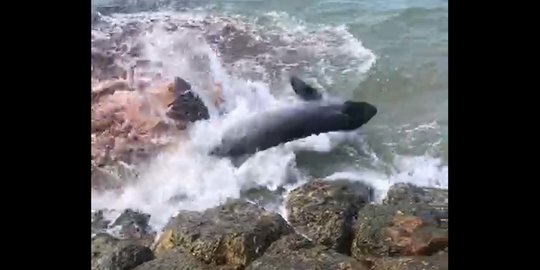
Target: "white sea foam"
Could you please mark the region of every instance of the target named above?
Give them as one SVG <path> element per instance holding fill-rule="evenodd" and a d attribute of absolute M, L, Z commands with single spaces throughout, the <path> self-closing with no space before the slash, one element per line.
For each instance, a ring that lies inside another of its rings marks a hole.
<path fill-rule="evenodd" d="M 442 164 L 440 159 L 427 156 L 396 156 L 393 163 L 393 170 L 389 173 L 385 173 L 373 170 L 355 170 L 338 172 L 326 177 L 329 180 L 346 179 L 363 182 L 373 187 L 375 191 L 375 202 L 381 202 L 384 198 L 388 190 L 393 184 L 400 183 L 410 183 L 422 187 L 434 187 L 448 189 L 448 166 Z"/>

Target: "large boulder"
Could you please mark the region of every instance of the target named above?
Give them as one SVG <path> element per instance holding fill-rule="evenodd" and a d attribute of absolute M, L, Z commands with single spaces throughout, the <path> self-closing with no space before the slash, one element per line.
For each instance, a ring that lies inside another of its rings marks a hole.
<path fill-rule="evenodd" d="M 92 233 L 96 235 L 101 234 L 111 234 L 115 237 L 122 240 L 129 240 L 135 243 L 150 247 L 154 241 L 156 234 L 149 224 L 150 215 L 129 209 L 124 210 L 119 216 L 115 211 L 101 209 L 92 212 L 92 223 L 91 227 Z M 114 219 L 110 220 L 105 217 L 105 214 L 118 216 Z"/>
<path fill-rule="evenodd" d="M 91 218 L 91 230 L 92 234 L 96 234 L 104 232 L 108 227 L 110 223 L 110 220 L 107 220 L 104 216 L 103 210 L 95 210 L 97 211 L 92 211 Z"/>
<path fill-rule="evenodd" d="M 427 207 L 431 207 L 436 214 L 437 218 L 436 221 L 438 225 L 444 228 L 448 228 L 448 190 L 444 189 L 420 187 L 407 183 L 398 183 L 391 186 L 382 204 L 395 206 L 400 205 L 405 207 L 419 204 L 424 205 Z"/>
<path fill-rule="evenodd" d="M 392 185 L 389 190 L 386 197 L 382 203 L 389 205 L 410 204 L 420 204 L 435 205 L 444 206 L 448 205 L 448 190 L 443 189 L 429 188 L 425 188 L 416 186 L 412 184 L 406 183 L 400 183 Z"/>
<path fill-rule="evenodd" d="M 111 51 L 105 51 L 91 50 L 91 73 L 92 77 L 101 80 L 106 80 L 123 78 L 127 78 L 127 71 L 118 64 L 116 60 L 118 57 L 115 52 Z"/>
<path fill-rule="evenodd" d="M 369 256 L 383 257 L 386 256 L 419 256 L 424 255 L 428 256 L 448 247 L 448 231 L 441 221 L 448 213 L 424 204 L 415 204 L 413 205 L 367 205 L 359 211 L 355 231 L 355 238 L 353 242 L 351 251 L 353 256 L 359 259 Z"/>
<path fill-rule="evenodd" d="M 437 254 L 432 256 L 410 257 L 398 257 L 400 258 L 392 257 L 382 258 L 378 260 L 372 265 L 371 269 L 374 270 L 448 270 L 448 252 L 443 253 Z"/>
<path fill-rule="evenodd" d="M 129 181 L 135 180 L 138 176 L 138 172 L 135 168 L 130 166 L 123 162 L 107 161 L 109 162 L 107 165 L 97 166 L 95 164 L 91 164 L 91 186 L 93 190 L 97 190 L 99 191 L 117 189 L 123 186 Z"/>
<path fill-rule="evenodd" d="M 360 262 L 350 257 L 337 252 L 323 245 L 317 244 L 298 234 L 290 234 L 273 243 L 263 255 L 248 266 L 245 270 L 346 270 L 368 270 L 369 268 Z"/>
<path fill-rule="evenodd" d="M 126 209 L 109 226 L 111 228 L 117 228 L 119 236 L 125 239 L 141 240 L 139 242 L 149 245 L 152 243 L 155 237 L 155 233 L 149 225 L 150 215 L 143 213 L 139 211 L 135 211 L 130 209 Z"/>
<path fill-rule="evenodd" d="M 120 187 L 122 183 L 120 179 L 112 173 L 103 168 L 98 167 L 92 164 L 91 167 L 91 188 L 94 190 L 103 190 L 114 189 Z"/>
<path fill-rule="evenodd" d="M 173 91 L 175 95 L 175 99 L 170 105 L 169 111 L 167 112 L 167 116 L 179 122 L 179 124 L 186 124 L 190 122 L 195 122 L 199 120 L 208 119 L 209 117 L 209 113 L 207 108 L 200 97 L 196 93 L 192 91 L 190 84 L 184 80 L 178 77 L 176 77 L 174 82 Z"/>
<path fill-rule="evenodd" d="M 186 128 L 189 123 L 208 118 L 209 114 L 206 106 L 200 98 L 190 90 L 191 86 L 181 78 L 176 78 L 174 83 L 165 84 L 139 91 L 126 90 L 127 84 L 125 80 L 120 80 L 102 83 L 92 90 L 91 125 L 91 144 L 92 164 L 99 167 L 107 165 L 115 166 L 121 162 L 131 165 L 140 165 L 147 161 L 157 153 L 170 146 L 173 139 L 179 131 Z"/>
<path fill-rule="evenodd" d="M 323 245 L 333 248 L 339 252 L 349 254 L 353 236 L 353 224 L 359 209 L 365 205 L 370 200 L 372 193 L 371 188 L 359 182 L 352 182 L 344 180 L 331 181 L 315 180 L 291 191 L 288 196 L 286 205 L 288 212 L 288 220 L 298 232 L 304 234 L 315 241 Z"/>
<path fill-rule="evenodd" d="M 240 198 L 242 198 L 255 203 L 255 204 L 264 206 L 269 207 L 274 207 L 274 209 L 278 208 L 282 204 L 283 200 L 283 195 L 286 191 L 284 187 L 279 187 L 275 190 L 272 190 L 265 186 L 258 186 L 252 188 L 241 190 L 240 194 Z"/>
<path fill-rule="evenodd" d="M 92 240 L 92 245 L 91 250 L 92 254 L 91 265 L 92 270 L 130 270 L 143 263 L 154 259 L 155 258 L 150 248 L 144 246 L 128 240 L 121 240 L 113 237 L 107 234 L 97 234 Z"/>
<path fill-rule="evenodd" d="M 243 267 L 263 254 L 270 244 L 285 235 L 294 231 L 280 215 L 267 211 L 251 203 L 239 200 L 231 200 L 220 206 L 209 209 L 203 212 L 183 211 L 169 221 L 155 247 L 155 253 L 159 257 L 168 250 L 177 248 L 196 257 L 206 263 L 221 266 L 228 265 L 234 267 Z"/>
<path fill-rule="evenodd" d="M 176 250 L 170 250 L 164 253 L 161 257 L 151 261 L 147 262 L 136 267 L 135 270 L 209 270 L 214 269 L 193 256 L 179 250 L 175 249 Z"/>

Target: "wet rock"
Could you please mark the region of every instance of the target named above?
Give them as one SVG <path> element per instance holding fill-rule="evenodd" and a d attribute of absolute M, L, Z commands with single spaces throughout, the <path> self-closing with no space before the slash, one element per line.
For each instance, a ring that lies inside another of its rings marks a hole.
<path fill-rule="evenodd" d="M 121 143 L 115 142 L 115 145 L 111 152 L 111 157 L 115 160 L 120 161 L 127 164 L 132 164 L 136 165 L 142 163 L 149 160 L 153 156 L 157 154 L 161 150 L 167 146 L 166 144 L 157 144 L 150 141 L 150 139 L 139 139 L 127 138 L 123 139 Z M 121 167 L 117 167 L 123 172 L 127 172 L 126 176 L 135 176 L 138 174 L 134 171 L 131 172 L 123 170 L 126 166 Z"/>
<path fill-rule="evenodd" d="M 164 115 L 171 104 L 172 110 L 182 115 L 175 118 L 177 123 L 184 123 L 208 118 L 208 111 L 200 99 L 191 94 L 176 92 L 185 90 L 190 87 L 184 80 L 177 79 L 185 84 L 177 83 L 175 91 L 172 84 L 166 84 L 141 91 L 125 91 L 126 80 L 120 80 L 100 83 L 93 91 L 93 98 L 91 119 L 92 143 L 92 165 L 100 167 L 106 166 L 117 167 L 121 172 L 119 178 L 123 179 L 136 177 L 137 172 L 129 173 L 125 177 L 121 174 L 132 165 L 141 165 L 170 145 L 172 134 L 178 132 L 182 125 L 177 125 Z M 117 164 L 130 164 L 127 166 L 117 166 Z"/>
<path fill-rule="evenodd" d="M 119 216 L 116 211 L 104 209 L 100 209 L 92 212 L 92 226 L 91 224 L 92 234 L 99 234 L 106 233 L 116 238 L 123 240 L 131 240 L 135 243 L 150 247 L 151 246 L 156 236 L 156 232 L 149 226 L 150 215 L 130 209 L 125 209 Z M 117 215 L 115 219 L 111 220 L 106 218 L 104 214 L 112 215 Z"/>
<path fill-rule="evenodd" d="M 282 195 L 286 191 L 283 187 L 279 187 L 275 190 L 271 190 L 264 186 L 258 186 L 260 187 L 255 187 L 247 189 L 241 191 L 240 197 L 255 203 L 255 204 L 260 205 L 265 207 L 273 205 L 277 206 L 280 205 L 283 199 Z"/>
<path fill-rule="evenodd" d="M 91 189 L 101 191 L 115 189 L 121 187 L 122 183 L 121 179 L 106 169 L 92 165 L 91 168 Z"/>
<path fill-rule="evenodd" d="M 92 25 L 96 25 L 102 22 L 103 22 L 103 15 L 100 13 L 96 11 L 92 10 L 91 13 L 91 23 Z"/>
<path fill-rule="evenodd" d="M 209 113 L 207 108 L 199 96 L 194 93 L 191 89 L 191 85 L 183 79 L 176 77 L 174 83 L 173 90 L 175 95 L 175 99 L 171 105 L 170 109 L 167 114 L 167 116 L 178 121 L 186 123 L 189 122 L 194 122 L 200 120 L 209 118 Z"/>
<path fill-rule="evenodd" d="M 106 234 L 99 234 L 92 239 L 92 245 L 91 250 L 92 254 L 91 265 L 92 270 L 129 270 L 143 263 L 151 260 L 155 258 L 151 250 L 147 247 L 128 241 L 118 239 Z"/>
<path fill-rule="evenodd" d="M 399 183 L 392 186 L 389 190 L 386 197 L 383 202 L 383 204 L 390 205 L 405 205 L 403 206 L 421 204 L 432 207 L 437 210 L 438 224 L 445 228 L 448 228 L 448 189 L 427 188 L 421 187 L 406 183 Z"/>
<path fill-rule="evenodd" d="M 399 258 L 391 257 L 383 258 L 376 261 L 373 265 L 371 269 L 374 270 L 448 270 L 448 253 L 442 253 L 433 256 L 425 257 L 427 256 L 419 257 L 403 257 Z"/>
<path fill-rule="evenodd" d="M 330 181 L 316 180 L 308 183 L 290 192 L 288 196 L 286 205 L 288 212 L 288 220 L 298 232 L 302 233 L 320 244 L 333 248 L 339 252 L 346 254 L 350 253 L 350 248 L 353 237 L 353 225 L 357 213 L 362 206 L 369 201 L 372 194 L 371 188 L 359 182 L 352 182 L 344 180 Z"/>
<path fill-rule="evenodd" d="M 337 252 L 325 246 L 313 242 L 297 234 L 292 234 L 283 237 L 279 240 L 273 243 L 262 256 L 251 263 L 245 270 L 336 270 L 368 270 L 368 267 L 350 257 Z"/>
<path fill-rule="evenodd" d="M 91 228 L 92 234 L 102 233 L 103 232 L 107 229 L 109 224 L 110 224 L 110 221 L 105 219 L 103 214 L 103 210 L 99 210 L 92 212 L 91 223 Z"/>
<path fill-rule="evenodd" d="M 91 166 L 91 186 L 92 190 L 100 191 L 117 189 L 130 182 L 135 180 L 138 176 L 138 172 L 135 167 L 130 166 L 123 162 L 117 162 L 113 160 L 111 162 L 110 157 L 107 157 L 99 161 L 105 164 L 100 164 L 100 166 L 93 164 Z"/>
<path fill-rule="evenodd" d="M 441 221 L 441 216 L 446 215 L 445 211 L 427 205 L 419 204 L 413 205 L 399 205 L 395 206 L 383 205 L 367 205 L 359 211 L 355 228 L 355 237 L 351 250 L 353 256 L 359 259 L 365 256 L 419 256 L 424 255 L 429 256 L 448 247 L 448 231 Z"/>
<path fill-rule="evenodd" d="M 176 248 L 191 254 L 206 263 L 220 266 L 243 267 L 264 253 L 270 244 L 284 235 L 291 233 L 293 230 L 281 216 L 263 209 L 251 203 L 239 200 L 231 200 L 220 206 L 202 212 L 182 211 L 167 224 L 155 248 L 156 255 L 160 257 L 165 251 Z"/>
<path fill-rule="evenodd" d="M 138 239 L 145 240 L 148 244 L 152 243 L 155 236 L 154 232 L 149 225 L 150 215 L 137 211 L 127 209 L 122 212 L 122 214 L 108 227 L 113 228 L 119 228 L 118 232 L 122 238 L 131 239 Z"/>
<path fill-rule="evenodd" d="M 105 80 L 125 78 L 127 77 L 127 70 L 119 65 L 118 62 L 119 57 L 111 52 L 107 52 L 92 50 L 91 55 L 91 77 L 101 80 Z"/>
<path fill-rule="evenodd" d="M 135 270 L 207 270 L 216 269 L 205 264 L 191 255 L 181 251 L 177 250 L 171 250 L 166 252 L 163 256 L 159 258 L 145 263 L 135 268 Z"/>
<path fill-rule="evenodd" d="M 161 88 L 149 94 L 147 100 L 142 94 L 129 91 L 117 91 L 112 94 L 102 97 L 92 104 L 91 124 L 92 128 L 91 145 L 92 163 L 96 166 L 102 167 L 106 165 L 119 172 L 120 178 L 134 178 L 138 174 L 132 165 L 138 165 L 147 161 L 157 153 L 169 145 L 169 141 L 161 139 L 176 131 L 171 124 L 165 123 L 166 117 L 143 111 L 143 106 L 151 104 L 153 109 L 165 111 L 167 104 L 160 104 L 162 98 L 167 101 L 166 89 Z"/>
<path fill-rule="evenodd" d="M 407 204 L 414 204 L 443 205 L 448 205 L 448 190 L 431 188 L 422 188 L 411 184 L 405 183 L 399 183 L 394 185 L 390 188 L 384 201 L 384 204 L 390 205 Z"/>
<path fill-rule="evenodd" d="M 114 80 L 110 81 L 106 81 L 106 82 L 100 84 L 92 89 L 92 93 L 91 98 L 92 98 L 92 102 L 98 102 L 100 98 L 101 98 L 108 95 L 112 95 L 115 91 L 122 90 L 126 91 L 127 90 L 131 90 L 128 84 L 128 81 L 124 80 Z"/>

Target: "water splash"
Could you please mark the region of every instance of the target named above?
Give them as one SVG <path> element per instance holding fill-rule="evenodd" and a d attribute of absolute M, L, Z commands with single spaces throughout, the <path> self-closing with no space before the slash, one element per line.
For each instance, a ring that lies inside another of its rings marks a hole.
<path fill-rule="evenodd" d="M 242 190 L 262 186 L 272 190 L 283 187 L 288 191 L 306 181 L 295 165 L 295 151 L 302 149 L 323 152 L 328 152 L 341 142 L 357 137 L 357 133 L 332 133 L 319 135 L 292 142 L 255 154 L 239 167 L 235 167 L 229 160 L 208 156 L 209 150 L 218 143 L 226 129 L 262 111 L 292 104 L 298 102 L 289 86 L 285 87 L 281 77 L 290 72 L 300 70 L 322 80 L 321 84 L 331 84 L 334 75 L 353 73 L 352 77 L 359 81 L 375 62 L 375 55 L 367 49 L 343 27 L 311 27 L 280 13 L 269 13 L 255 21 L 240 17 L 226 17 L 213 14 L 188 12 L 156 12 L 124 15 L 104 16 L 105 25 L 94 28 L 96 40 L 109 36 L 135 23 L 136 29 L 128 38 L 119 38 L 129 47 L 142 47 L 139 57 L 121 56 L 125 64 L 132 64 L 141 59 L 156 64 L 140 68 L 139 72 L 159 74 L 164 78 L 179 76 L 190 82 L 194 91 L 198 93 L 211 111 L 210 120 L 197 122 L 190 127 L 184 140 L 179 141 L 172 150 L 159 154 L 139 176 L 138 181 L 122 190 L 92 194 L 92 205 L 93 209 L 136 209 L 152 215 L 151 224 L 158 231 L 177 210 L 202 210 L 216 205 L 231 197 L 240 197 Z M 337 173 L 328 178 L 368 179 L 376 188 L 380 197 L 393 181 L 408 181 L 428 185 L 437 185 L 431 179 L 445 172 L 434 168 L 436 161 L 413 158 L 396 159 L 396 172 L 390 176 L 374 171 Z M 219 115 L 213 106 L 211 89 L 216 84 L 221 85 L 225 101 L 224 108 L 225 114 Z M 283 211 L 282 205 L 274 205 L 275 211 Z M 443 187 L 448 180 L 439 178 Z M 100 43 L 96 41 L 92 47 L 99 47 Z M 252 74 L 258 73 L 264 76 L 257 77 Z"/>

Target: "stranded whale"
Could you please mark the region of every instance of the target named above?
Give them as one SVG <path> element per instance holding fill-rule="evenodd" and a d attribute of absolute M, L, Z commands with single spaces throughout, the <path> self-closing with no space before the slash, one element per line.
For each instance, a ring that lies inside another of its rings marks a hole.
<path fill-rule="evenodd" d="M 210 152 L 211 155 L 236 158 L 262 151 L 281 144 L 314 135 L 335 131 L 351 131 L 357 129 L 372 119 L 377 113 L 377 108 L 368 102 L 346 101 L 332 104 L 324 104 L 320 102 L 309 102 L 289 108 L 284 108 L 259 114 L 238 126 L 232 128 L 226 132 L 220 144 Z M 322 96 L 319 92 L 296 77 L 291 77 L 291 85 L 298 96 L 307 101 L 320 100 Z"/>

